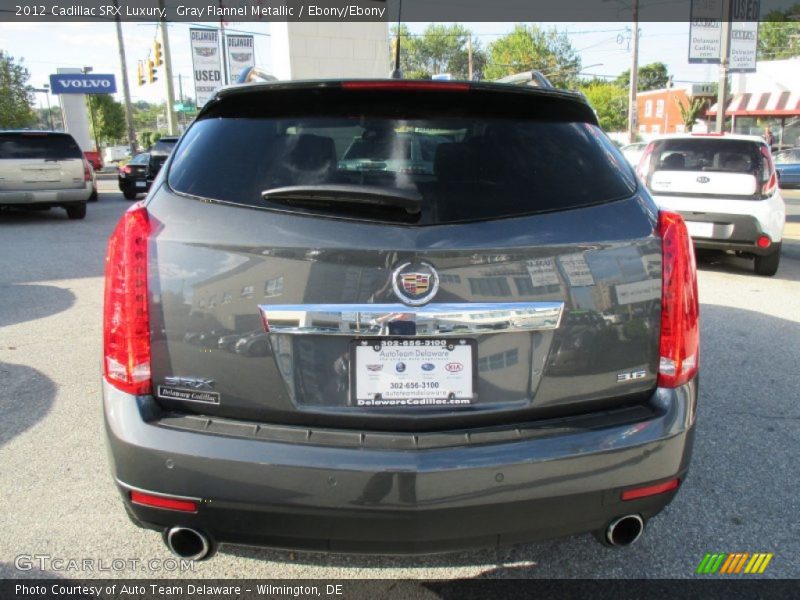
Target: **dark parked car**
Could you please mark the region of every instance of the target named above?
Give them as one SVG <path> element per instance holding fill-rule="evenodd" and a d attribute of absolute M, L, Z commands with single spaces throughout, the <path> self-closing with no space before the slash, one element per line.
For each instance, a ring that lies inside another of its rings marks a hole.
<path fill-rule="evenodd" d="M 593 531 L 607 545 L 628 546 L 674 497 L 689 468 L 696 414 L 699 332 L 696 276 L 692 243 L 680 215 L 658 210 L 581 95 L 552 89 L 484 83 L 371 80 L 260 83 L 224 88 L 203 108 L 166 163 L 156 188 L 123 216 L 109 242 L 104 309 L 104 412 L 114 475 L 125 507 L 135 524 L 162 532 L 169 548 L 181 557 L 205 558 L 220 544 L 246 544 L 337 552 L 422 553 L 502 545 Z M 355 138 L 372 139 L 376 131 L 438 135 L 430 173 L 405 169 L 339 168 L 344 154 Z M 270 352 L 239 354 L 183 341 L 206 322 L 219 331 L 226 349 L 232 334 L 268 343 Z M 549 352 L 569 344 L 569 377 L 551 372 Z M 263 323 L 262 335 L 251 333 L 255 322 Z"/>
<path fill-rule="evenodd" d="M 784 189 L 795 188 L 800 187 L 800 147 L 779 152 L 775 156 L 775 167 L 778 175 L 780 187 Z"/>
<path fill-rule="evenodd" d="M 119 188 L 125 198 L 129 200 L 135 199 L 138 194 L 147 192 L 149 188 L 148 174 L 150 157 L 150 153 L 141 153 L 132 158 L 127 164 L 118 168 L 118 182 Z"/>

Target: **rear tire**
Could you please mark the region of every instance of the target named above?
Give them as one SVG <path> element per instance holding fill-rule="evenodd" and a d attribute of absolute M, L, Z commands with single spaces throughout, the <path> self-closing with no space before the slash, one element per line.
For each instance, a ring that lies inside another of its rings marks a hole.
<path fill-rule="evenodd" d="M 755 256 L 754 265 L 755 273 L 762 276 L 773 276 L 777 271 L 779 266 L 781 250 L 781 245 L 779 242 L 771 253 L 761 256 Z"/>
<path fill-rule="evenodd" d="M 85 202 L 77 204 L 70 205 L 65 207 L 67 215 L 70 220 L 77 220 L 84 219 L 86 215 L 87 207 Z"/>
<path fill-rule="evenodd" d="M 124 198 L 128 200 L 135 200 L 137 196 L 137 192 L 135 190 L 126 187 L 122 191 Z"/>

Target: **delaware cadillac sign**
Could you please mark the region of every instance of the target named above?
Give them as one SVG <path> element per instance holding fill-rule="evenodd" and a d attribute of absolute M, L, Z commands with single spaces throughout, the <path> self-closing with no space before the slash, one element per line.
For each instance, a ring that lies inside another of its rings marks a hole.
<path fill-rule="evenodd" d="M 71 73 L 69 74 L 56 74 L 50 75 L 50 86 L 53 94 L 109 94 L 116 93 L 117 89 L 114 74 L 93 74 Z"/>

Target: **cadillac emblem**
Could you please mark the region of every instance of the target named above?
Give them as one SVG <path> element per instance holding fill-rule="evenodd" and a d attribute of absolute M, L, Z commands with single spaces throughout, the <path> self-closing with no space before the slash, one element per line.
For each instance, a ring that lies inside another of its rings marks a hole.
<path fill-rule="evenodd" d="M 420 306 L 432 300 L 438 291 L 439 283 L 438 275 L 433 266 L 425 262 L 412 263 L 407 261 L 395 269 L 392 275 L 392 283 L 395 294 L 403 303 L 412 306 Z"/>

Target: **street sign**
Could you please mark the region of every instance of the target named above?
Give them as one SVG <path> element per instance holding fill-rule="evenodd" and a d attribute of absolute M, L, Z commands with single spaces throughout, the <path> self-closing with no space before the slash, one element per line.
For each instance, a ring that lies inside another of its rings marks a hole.
<path fill-rule="evenodd" d="M 733 2 L 731 8 L 731 16 L 732 22 L 731 26 L 730 57 L 729 72 L 756 72 L 758 34 L 758 22 L 760 14 L 760 2 Z"/>
<path fill-rule="evenodd" d="M 690 14 L 689 54 L 688 63 L 720 63 L 722 39 L 723 2 L 728 0 L 692 0 Z"/>
<path fill-rule="evenodd" d="M 50 75 L 50 80 L 51 92 L 54 94 L 109 94 L 117 92 L 115 76 L 112 74 L 80 73 L 62 73 Z"/>
<path fill-rule="evenodd" d="M 179 102 L 173 104 L 173 109 L 175 112 L 188 113 L 196 113 L 197 108 L 190 104 L 184 104 Z"/>

